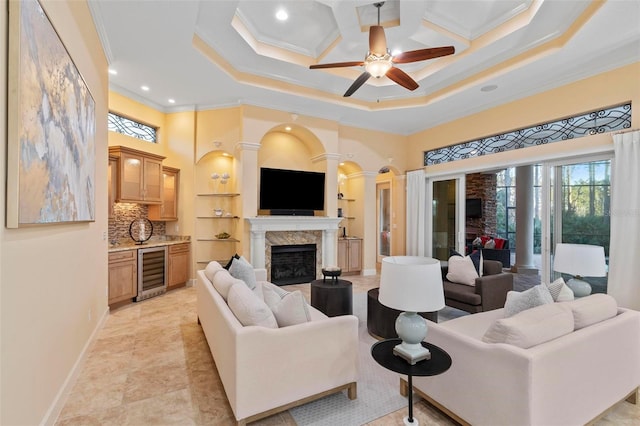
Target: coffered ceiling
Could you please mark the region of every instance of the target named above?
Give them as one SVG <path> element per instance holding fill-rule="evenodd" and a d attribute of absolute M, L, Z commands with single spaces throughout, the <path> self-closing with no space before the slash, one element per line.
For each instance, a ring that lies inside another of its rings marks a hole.
<path fill-rule="evenodd" d="M 88 0 L 111 68 L 118 73 L 110 76 L 110 89 L 166 112 L 226 107 L 247 104 L 333 120 L 343 124 L 406 135 L 491 107 L 575 81 L 640 60 L 640 0 L 587 1 L 581 0 L 387 0 L 379 11 L 390 52 L 454 45 L 455 55 L 398 66 L 420 84 L 416 91 L 409 91 L 386 78 L 371 78 L 348 99 L 342 94 L 364 70 L 360 67 L 309 70 L 311 64 L 363 60 L 368 50 L 368 26 L 377 24 L 377 9 L 371 0 L 306 0 L 288 1 L 266 0 Z M 288 19 L 280 22 L 275 16 L 279 10 L 287 11 Z"/>

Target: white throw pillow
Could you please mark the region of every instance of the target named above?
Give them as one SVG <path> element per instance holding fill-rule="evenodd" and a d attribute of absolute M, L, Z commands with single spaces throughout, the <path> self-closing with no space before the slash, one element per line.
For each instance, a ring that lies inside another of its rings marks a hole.
<path fill-rule="evenodd" d="M 580 329 L 616 316 L 618 310 L 616 300 L 608 294 L 597 293 L 589 296 L 577 299 L 565 304 L 569 306 L 573 313 L 576 330 Z"/>
<path fill-rule="evenodd" d="M 206 267 L 204 273 L 207 278 L 213 283 L 214 277 L 217 272 L 223 269 L 223 267 L 216 261 L 210 261 Z"/>
<path fill-rule="evenodd" d="M 219 271 L 217 271 L 212 282 L 215 289 L 223 298 L 226 302 L 228 299 L 228 295 L 229 291 L 233 285 L 237 281 L 242 281 L 231 276 L 227 270 L 223 269 Z"/>
<path fill-rule="evenodd" d="M 450 282 L 468 285 L 471 286 L 475 286 L 475 279 L 479 277 L 472 260 L 469 256 L 462 256 L 454 255 L 449 258 L 448 263 L 448 272 L 445 278 Z"/>
<path fill-rule="evenodd" d="M 272 283 L 268 282 L 261 282 L 263 290 L 263 299 L 267 305 L 271 308 L 281 301 L 283 297 L 290 293 L 289 292 Z"/>
<path fill-rule="evenodd" d="M 239 321 L 244 326 L 261 326 L 271 328 L 278 328 L 277 320 L 271 310 L 264 301 L 259 299 L 257 295 L 243 283 L 238 279 L 229 291 L 228 298 L 228 306 Z"/>
<path fill-rule="evenodd" d="M 510 317 L 520 312 L 537 306 L 554 302 L 550 292 L 545 284 L 539 284 L 523 292 L 509 291 L 506 298 L 504 309 L 505 317 Z"/>
<path fill-rule="evenodd" d="M 253 290 L 256 286 L 256 280 L 255 273 L 253 267 L 242 255 L 239 259 L 233 259 L 229 271 L 233 277 L 243 280 L 249 288 Z"/>
<path fill-rule="evenodd" d="M 560 277 L 547 286 L 555 302 L 561 302 L 570 301 L 574 300 L 574 294 L 572 290 L 565 283 L 562 277 Z"/>
<path fill-rule="evenodd" d="M 485 343 L 506 343 L 525 349 L 557 338 L 570 333 L 574 330 L 574 318 L 570 308 L 564 304 L 548 303 L 520 312 L 513 316 L 497 320 L 491 325 L 482 338 Z"/>
<path fill-rule="evenodd" d="M 272 306 L 271 309 L 275 317 L 279 327 L 283 327 L 309 322 L 311 319 L 305 298 L 299 290 L 295 290 L 295 291 L 288 293 Z"/>

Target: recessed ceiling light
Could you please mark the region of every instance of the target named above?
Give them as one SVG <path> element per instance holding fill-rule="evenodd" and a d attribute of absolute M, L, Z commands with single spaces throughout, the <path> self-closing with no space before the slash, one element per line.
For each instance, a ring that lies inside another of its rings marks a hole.
<path fill-rule="evenodd" d="M 278 20 L 281 21 L 286 21 L 288 18 L 288 14 L 286 10 L 284 9 L 279 9 L 276 13 L 275 15 Z"/>
<path fill-rule="evenodd" d="M 141 89 L 144 91 L 148 91 L 150 90 L 148 86 L 143 85 L 142 87 L 141 85 Z"/>
<path fill-rule="evenodd" d="M 173 99 L 168 99 L 168 102 L 172 104 L 176 103 L 175 102 L 175 100 Z"/>
<path fill-rule="evenodd" d="M 111 69 L 108 70 L 109 74 L 113 75 L 117 75 L 118 74 L 117 70 L 109 68 Z"/>
<path fill-rule="evenodd" d="M 499 87 L 496 85 L 486 85 L 488 86 L 483 86 L 480 90 L 484 92 L 489 92 L 497 89 Z"/>
<path fill-rule="evenodd" d="M 286 126 L 285 129 L 287 131 L 291 131 L 292 128 L 290 126 Z"/>

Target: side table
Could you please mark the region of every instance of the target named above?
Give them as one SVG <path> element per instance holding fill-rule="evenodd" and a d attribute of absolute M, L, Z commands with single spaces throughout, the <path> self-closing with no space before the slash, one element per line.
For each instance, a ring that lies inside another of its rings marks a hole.
<path fill-rule="evenodd" d="M 422 342 L 423 346 L 430 350 L 431 356 L 429 360 L 420 361 L 413 365 L 409 364 L 406 360 L 393 354 L 393 348 L 402 342 L 401 339 L 388 339 L 376 343 L 372 346 L 371 351 L 372 356 L 377 363 L 386 368 L 397 373 L 406 375 L 408 379 L 408 416 L 404 420 L 405 425 L 409 425 L 418 426 L 418 421 L 413 416 L 413 393 L 412 376 L 433 376 L 441 374 L 448 370 L 452 363 L 451 358 L 447 352 L 435 345 L 426 342 Z"/>
<path fill-rule="evenodd" d="M 342 315 L 350 315 L 353 313 L 352 292 L 352 282 L 340 279 L 325 281 L 321 279 L 310 282 L 311 287 L 310 300 L 312 306 L 330 317 Z"/>

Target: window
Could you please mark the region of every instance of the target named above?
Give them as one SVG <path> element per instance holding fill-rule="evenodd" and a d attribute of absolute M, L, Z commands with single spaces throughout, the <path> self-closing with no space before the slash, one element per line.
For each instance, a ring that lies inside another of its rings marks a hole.
<path fill-rule="evenodd" d="M 157 128 L 156 128 L 110 112 L 108 115 L 108 130 L 153 143 L 157 143 Z"/>

